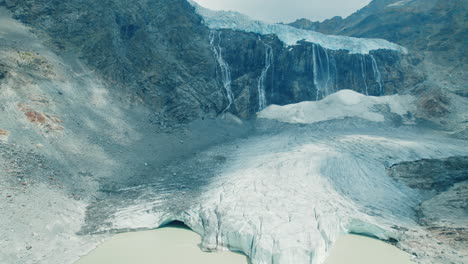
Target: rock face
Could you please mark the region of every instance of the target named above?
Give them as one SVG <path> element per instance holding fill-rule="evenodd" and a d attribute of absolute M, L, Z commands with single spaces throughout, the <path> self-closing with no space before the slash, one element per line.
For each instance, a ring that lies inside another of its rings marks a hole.
<path fill-rule="evenodd" d="M 389 168 L 388 171 L 390 176 L 398 180 L 405 182 L 409 187 L 417 189 L 428 190 L 435 190 L 439 192 L 447 190 L 450 187 L 457 183 L 468 180 L 468 157 L 454 157 L 438 160 L 430 159 L 413 162 L 405 162 L 397 164 Z"/>
<path fill-rule="evenodd" d="M 103 2 L 87 1 L 60 1 L 29 0 L 25 1 L 10 1 L 8 5 L 18 19 L 32 26 L 38 32 L 49 37 L 49 44 L 60 55 L 78 54 L 85 63 L 105 78 L 122 100 L 143 100 L 162 120 L 189 121 L 201 116 L 210 116 L 228 111 L 243 117 L 251 117 L 266 104 L 286 104 L 319 99 L 337 90 L 350 89 L 369 95 L 393 94 L 404 91 L 426 79 L 413 67 L 420 62 L 413 57 L 386 50 L 373 51 L 370 55 L 349 54 L 346 50 L 331 51 L 307 42 L 288 48 L 274 36 L 264 36 L 229 30 L 221 30 L 213 34 L 203 25 L 202 20 L 194 11 L 192 6 L 183 0 L 139 1 L 130 6 L 125 2 L 116 0 Z M 214 43 L 226 65 L 230 79 L 223 80 L 222 70 L 213 49 Z"/>
<path fill-rule="evenodd" d="M 343 21 L 342 17 L 337 16 L 330 19 L 327 19 L 322 22 L 314 21 L 309 20 L 304 18 L 298 19 L 295 21 L 289 24 L 290 25 L 297 28 L 315 31 L 320 32 L 326 34 L 333 34 L 336 30 L 336 28 L 340 26 Z"/>
<path fill-rule="evenodd" d="M 367 6 L 344 20 L 330 33 L 360 37 L 370 37 L 383 38 L 393 42 L 398 43 L 414 50 L 421 51 L 426 51 L 434 54 L 438 62 L 454 66 L 460 63 L 466 64 L 466 46 L 463 41 L 467 31 L 467 21 L 466 23 L 468 1 L 464 0 L 451 0 L 447 1 L 439 0 L 408 0 L 404 1 L 394 0 L 374 0 Z"/>
<path fill-rule="evenodd" d="M 131 5 L 124 1 L 55 1 L 32 0 L 28 1 L 15 1 L 9 6 L 17 18 L 41 32 L 48 35 L 50 44 L 59 55 L 76 54 L 89 66 L 103 76 L 113 88 L 113 92 L 120 95 L 123 100 L 142 100 L 155 111 L 173 120 L 182 121 L 192 120 L 200 115 L 219 112 L 224 105 L 222 90 L 218 89 L 215 76 L 216 64 L 208 44 L 208 31 L 201 23 L 201 19 L 192 11 L 192 7 L 184 0 L 139 1 Z"/>
<path fill-rule="evenodd" d="M 451 246 L 455 250 L 462 255 L 467 255 L 468 251 L 466 247 L 468 231 L 468 156 L 456 156 L 444 159 L 427 159 L 410 162 L 404 162 L 394 165 L 388 169 L 388 174 L 399 181 L 403 182 L 411 188 L 428 191 L 432 191 L 429 198 L 422 202 L 417 210 L 419 223 L 423 226 L 437 238 L 444 243 Z"/>
<path fill-rule="evenodd" d="M 458 125 L 467 118 L 459 110 L 460 104 L 466 104 L 468 76 L 465 74 L 468 70 L 466 37 L 468 30 L 467 16 L 468 0 L 463 0 L 374 0 L 368 5 L 345 19 L 335 18 L 326 20 L 321 23 L 308 21 L 304 18 L 289 25 L 300 28 L 314 30 L 325 33 L 358 37 L 382 38 L 407 47 L 412 54 L 418 54 L 421 61 L 419 67 L 427 77 L 426 81 L 417 86 L 412 92 L 422 98 L 418 104 L 421 110 L 421 118 L 428 119 L 447 128 L 460 131 L 467 130 L 466 125 Z M 454 123 L 450 120 L 458 120 Z"/>
<path fill-rule="evenodd" d="M 274 35 L 262 36 L 257 34 L 228 30 L 218 30 L 217 41 L 223 52 L 223 56 L 231 72 L 231 84 L 235 99 L 236 112 L 242 116 L 247 117 L 262 109 L 259 104 L 261 90 L 265 91 L 267 105 L 272 104 L 283 105 L 297 102 L 319 100 L 339 90 L 350 89 L 366 95 L 378 96 L 394 94 L 398 92 L 405 93 L 405 87 L 411 87 L 422 82 L 425 78 L 413 65 L 418 63 L 417 58 L 394 51 L 384 50 L 372 51 L 368 54 L 352 54 L 344 50 L 329 50 L 313 43 L 302 41 L 298 45 L 287 47 Z M 266 72 L 262 71 L 268 68 Z"/>

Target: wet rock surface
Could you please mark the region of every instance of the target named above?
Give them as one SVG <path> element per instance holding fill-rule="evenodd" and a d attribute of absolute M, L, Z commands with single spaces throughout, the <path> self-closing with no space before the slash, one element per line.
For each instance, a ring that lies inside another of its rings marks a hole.
<path fill-rule="evenodd" d="M 447 122 L 442 126 L 462 131 L 466 129 L 466 125 L 453 124 L 450 120 L 467 120 L 466 116 L 453 114 L 462 111 L 458 107 L 458 101 L 462 101 L 466 105 L 467 101 L 463 99 L 468 89 L 466 85 L 468 81 L 466 73 L 468 69 L 467 56 L 467 45 L 463 39 L 468 31 L 467 14 L 468 0 L 407 0 L 403 1 L 397 0 L 374 0 L 368 5 L 345 19 L 335 18 L 319 23 L 303 19 L 290 24 L 293 26 L 306 29 L 315 30 L 328 34 L 334 34 L 358 37 L 367 37 L 382 38 L 407 47 L 412 54 L 418 54 L 421 61 L 420 68 L 427 77 L 426 81 L 411 92 L 424 98 L 420 105 L 425 119 L 432 120 L 436 123 Z M 452 101 L 448 106 L 444 101 Z"/>
<path fill-rule="evenodd" d="M 273 58 L 262 87 L 266 92 L 267 105 L 272 104 L 282 105 L 306 101 L 313 101 L 322 99 L 326 96 L 343 89 L 351 89 L 367 95 L 378 96 L 409 92 L 407 87 L 412 87 L 424 81 L 426 76 L 414 66 L 419 63 L 417 58 L 394 51 L 386 50 L 379 50 L 373 51 L 369 54 L 351 54 L 347 51 L 343 50 L 334 51 L 325 49 L 318 45 L 308 42 L 302 41 L 298 45 L 287 47 L 274 35 L 267 36 L 230 30 L 219 30 L 219 37 L 218 41 L 223 50 L 224 58 L 230 68 L 232 81 L 232 87 L 236 100 L 236 109 L 240 116 L 247 117 L 252 115 L 259 110 L 258 102 L 259 92 L 259 79 L 262 75 L 262 69 L 266 68 L 265 57 L 271 47 Z"/>

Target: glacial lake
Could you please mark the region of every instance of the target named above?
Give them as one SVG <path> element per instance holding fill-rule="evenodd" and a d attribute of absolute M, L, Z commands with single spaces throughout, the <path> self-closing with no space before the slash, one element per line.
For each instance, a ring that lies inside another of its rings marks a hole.
<path fill-rule="evenodd" d="M 101 264 L 105 263 L 120 264 L 168 264 L 248 264 L 248 258 L 242 254 L 231 252 L 209 253 L 201 251 L 198 245 L 201 240 L 199 235 L 189 229 L 178 227 L 167 227 L 154 230 L 119 234 L 113 237 L 79 260 L 74 264 Z M 324 264 L 414 264 L 411 260 L 411 255 L 389 244 L 372 238 L 349 234 L 341 237 L 332 250 L 330 255 Z"/>

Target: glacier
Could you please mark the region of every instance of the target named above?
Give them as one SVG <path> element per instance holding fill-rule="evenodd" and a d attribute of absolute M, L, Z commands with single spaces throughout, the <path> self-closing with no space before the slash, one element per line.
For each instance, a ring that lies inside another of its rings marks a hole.
<path fill-rule="evenodd" d="M 401 46 L 382 39 L 372 39 L 348 37 L 343 36 L 327 35 L 317 32 L 299 29 L 283 24 L 272 24 L 252 19 L 245 15 L 238 12 L 230 11 L 216 11 L 205 8 L 193 1 L 187 1 L 193 6 L 198 14 L 202 16 L 206 25 L 212 29 L 230 29 L 256 33 L 264 35 L 274 34 L 287 45 L 296 45 L 298 41 L 303 40 L 317 44 L 327 49 L 334 50 L 347 50 L 351 53 L 366 54 L 373 50 L 384 49 L 407 53 L 407 49 Z"/>
<path fill-rule="evenodd" d="M 325 105 L 331 111 L 336 108 L 357 107 L 358 111 L 351 115 L 331 115 L 325 119 L 304 120 L 301 111 L 289 111 L 290 120 L 285 119 L 281 108 L 271 106 L 260 112 L 255 124 L 256 130 L 252 135 L 209 148 L 182 162 L 178 161 L 168 165 L 153 182 L 104 192 L 97 202 L 88 207 L 87 221 L 80 234 L 84 235 L 157 228 L 175 220 L 183 222 L 202 236 L 202 249 L 209 251 L 235 250 L 245 253 L 254 264 L 290 264 L 323 263 L 338 237 L 347 233 L 357 233 L 398 242 L 397 246 L 418 256 L 418 260 L 428 264 L 439 251 L 451 254 L 450 248 L 417 223 L 416 208 L 427 195 L 387 176 L 386 169 L 396 163 L 427 158 L 440 158 L 468 154 L 468 147 L 463 141 L 447 137 L 439 132 L 412 125 L 406 125 L 401 121 L 412 108 L 412 98 L 395 96 L 371 97 L 349 91 L 342 91 L 317 102 L 306 102 Z M 368 109 L 359 116 L 361 104 L 367 105 Z M 369 116 L 372 111 L 380 117 Z M 299 106 L 293 105 L 282 108 L 293 108 Z"/>

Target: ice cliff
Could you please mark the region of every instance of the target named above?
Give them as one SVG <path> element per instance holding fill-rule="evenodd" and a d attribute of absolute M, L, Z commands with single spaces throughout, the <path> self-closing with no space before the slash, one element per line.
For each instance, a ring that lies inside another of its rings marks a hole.
<path fill-rule="evenodd" d="M 368 54 L 372 50 L 384 49 L 393 50 L 405 53 L 408 51 L 403 47 L 382 39 L 366 39 L 341 36 L 327 35 L 312 31 L 299 29 L 288 25 L 280 24 L 270 24 L 265 22 L 254 20 L 243 14 L 232 11 L 214 11 L 203 7 L 192 1 L 188 1 L 194 6 L 196 10 L 203 18 L 207 26 L 213 29 L 230 29 L 257 33 L 265 35 L 274 34 L 278 36 L 286 45 L 296 45 L 298 41 L 304 40 L 310 42 L 318 44 L 325 48 L 333 50 L 348 50 L 352 53 Z"/>

